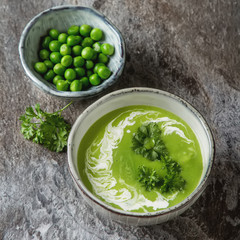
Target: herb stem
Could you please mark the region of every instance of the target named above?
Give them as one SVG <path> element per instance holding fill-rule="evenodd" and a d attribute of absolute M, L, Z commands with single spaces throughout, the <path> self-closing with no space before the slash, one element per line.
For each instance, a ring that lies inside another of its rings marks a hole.
<path fill-rule="evenodd" d="M 61 109 L 53 113 L 57 113 L 60 112 L 59 116 L 61 116 L 62 111 L 66 109 L 68 107 L 74 102 L 72 100 L 71 102 Z"/>

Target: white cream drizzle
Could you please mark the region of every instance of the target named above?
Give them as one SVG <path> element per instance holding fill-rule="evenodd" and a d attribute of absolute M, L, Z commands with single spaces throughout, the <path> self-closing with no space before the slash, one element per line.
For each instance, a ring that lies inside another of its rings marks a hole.
<path fill-rule="evenodd" d="M 137 118 L 147 115 L 154 116 L 152 117 L 146 117 L 146 122 L 162 122 L 162 128 L 163 134 L 168 135 L 174 133 L 178 134 L 187 144 L 191 143 L 192 141 L 186 137 L 183 131 L 173 125 L 185 125 L 167 117 L 161 117 L 154 111 L 129 111 L 129 116 L 122 120 L 114 127 L 114 123 L 121 115 L 113 120 L 106 126 L 104 135 L 102 139 L 96 138 L 87 150 L 86 157 L 86 166 L 85 171 L 92 186 L 95 193 L 107 202 L 118 205 L 125 211 L 129 211 L 141 209 L 147 213 L 146 207 L 151 207 L 155 210 L 168 207 L 168 201 L 172 200 L 176 197 L 177 193 L 174 194 L 168 198 L 163 197 L 160 193 L 156 191 L 156 199 L 152 201 L 148 199 L 142 194 L 137 191 L 134 187 L 129 185 L 121 178 L 119 181 L 123 187 L 120 189 L 114 189 L 118 181 L 113 177 L 111 167 L 113 163 L 113 149 L 117 148 L 123 137 L 124 133 L 124 129 L 128 126 L 134 125 Z M 97 145 L 99 149 L 95 149 Z"/>

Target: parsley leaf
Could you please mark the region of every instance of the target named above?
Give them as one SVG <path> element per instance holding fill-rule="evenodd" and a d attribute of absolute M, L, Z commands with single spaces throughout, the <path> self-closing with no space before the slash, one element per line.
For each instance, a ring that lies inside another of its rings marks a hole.
<path fill-rule="evenodd" d="M 175 170 L 171 168 L 167 169 L 167 174 L 164 176 L 162 176 L 156 172 L 156 170 L 142 166 L 140 168 L 139 166 L 138 180 L 145 188 L 148 191 L 150 191 L 154 189 L 154 188 L 158 188 L 162 193 L 173 193 L 177 191 L 181 191 L 184 189 L 186 182 L 180 174 L 180 172 L 176 172 Z"/>
<path fill-rule="evenodd" d="M 151 191 L 154 188 L 162 185 L 163 184 L 163 180 L 156 172 L 156 171 L 151 169 L 144 166 L 140 166 L 142 167 L 139 167 L 139 177 L 138 179 L 141 184 L 144 185 L 147 191 Z"/>
<path fill-rule="evenodd" d="M 150 123 L 142 125 L 142 126 L 138 128 L 137 132 L 133 135 L 132 142 L 133 145 L 132 148 L 136 154 L 139 154 L 148 159 L 152 161 L 156 160 L 160 160 L 162 156 L 164 156 L 168 154 L 166 147 L 161 138 L 161 131 L 158 126 L 157 123 L 151 122 Z"/>
<path fill-rule="evenodd" d="M 165 156 L 165 158 L 162 158 L 162 161 L 164 161 L 167 172 L 167 173 L 164 177 L 164 182 L 162 186 L 161 187 L 161 192 L 165 193 L 166 192 L 174 193 L 174 192 L 183 190 L 186 184 L 186 182 L 181 175 L 181 171 L 182 171 L 180 164 L 175 161 L 169 156 Z"/>
<path fill-rule="evenodd" d="M 26 111 L 24 115 L 20 116 L 19 120 L 21 121 L 21 132 L 26 139 L 31 140 L 36 143 L 44 145 L 47 148 L 52 151 L 59 152 L 63 151 L 67 145 L 68 136 L 71 128 L 70 124 L 66 123 L 61 115 L 62 111 L 68 107 L 72 102 L 66 106 L 58 111 L 53 113 L 49 113 L 45 112 L 41 109 L 39 104 L 35 104 L 35 109 L 31 107 L 26 108 Z"/>
<path fill-rule="evenodd" d="M 162 193 L 173 193 L 177 191 L 182 191 L 184 189 L 186 182 L 181 175 L 177 174 L 167 174 L 164 178 L 164 182 L 160 189 Z"/>

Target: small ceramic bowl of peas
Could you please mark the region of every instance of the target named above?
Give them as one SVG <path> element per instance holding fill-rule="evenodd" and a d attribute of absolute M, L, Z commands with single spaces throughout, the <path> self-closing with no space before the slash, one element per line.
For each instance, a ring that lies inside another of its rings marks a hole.
<path fill-rule="evenodd" d="M 37 87 L 47 93 L 57 97 L 76 100 L 84 99 L 98 94 L 112 85 L 118 80 L 123 70 L 125 62 L 125 48 L 124 41 L 120 32 L 105 16 L 93 9 L 79 6 L 59 6 L 44 11 L 33 18 L 26 26 L 20 39 L 19 48 L 20 58 L 24 69 L 26 73 Z"/>

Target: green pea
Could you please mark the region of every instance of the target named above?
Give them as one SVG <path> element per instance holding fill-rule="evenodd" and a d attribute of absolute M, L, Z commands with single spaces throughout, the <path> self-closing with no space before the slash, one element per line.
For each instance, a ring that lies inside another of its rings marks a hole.
<path fill-rule="evenodd" d="M 91 69 L 95 66 L 94 65 L 93 61 L 89 60 L 86 60 L 86 61 L 85 65 L 86 69 Z"/>
<path fill-rule="evenodd" d="M 55 40 L 54 40 L 50 42 L 49 45 L 49 49 L 53 52 L 58 52 L 61 46 L 61 43 L 59 41 Z"/>
<path fill-rule="evenodd" d="M 74 69 L 76 73 L 77 77 L 80 77 L 78 78 L 85 76 L 86 73 L 84 68 L 81 67 L 78 67 L 74 68 Z"/>
<path fill-rule="evenodd" d="M 92 74 L 93 76 L 93 72 L 91 70 L 87 70 L 87 75 L 88 79 Z"/>
<path fill-rule="evenodd" d="M 74 57 L 73 61 L 73 65 L 76 67 L 82 67 L 84 65 L 85 61 L 83 57 L 79 56 L 75 57 Z"/>
<path fill-rule="evenodd" d="M 65 71 L 64 75 L 65 79 L 66 79 L 71 82 L 72 81 L 75 79 L 76 79 L 76 73 L 74 69 L 70 68 L 69 68 Z"/>
<path fill-rule="evenodd" d="M 88 60 L 91 60 L 94 54 L 94 50 L 90 47 L 87 47 L 83 48 L 83 49 L 81 53 L 81 55 L 84 59 Z"/>
<path fill-rule="evenodd" d="M 35 62 L 34 68 L 36 71 L 37 72 L 41 74 L 43 74 L 47 72 L 47 66 L 42 62 L 37 62 L 36 64 Z"/>
<path fill-rule="evenodd" d="M 91 85 L 96 86 L 100 84 L 101 82 L 101 80 L 99 76 L 97 75 L 99 74 L 94 73 L 96 74 L 94 74 L 89 77 L 89 83 L 90 81 Z"/>
<path fill-rule="evenodd" d="M 79 80 L 74 80 L 70 85 L 70 90 L 73 91 L 81 91 L 82 89 L 82 82 Z"/>
<path fill-rule="evenodd" d="M 60 54 L 63 56 L 72 54 L 71 53 L 71 47 L 66 44 L 62 44 L 60 48 Z"/>
<path fill-rule="evenodd" d="M 77 56 L 81 56 L 81 52 L 83 48 L 83 47 L 79 45 L 76 45 L 72 47 L 72 51 L 73 55 Z"/>
<path fill-rule="evenodd" d="M 53 38 L 51 39 L 53 39 L 57 40 L 59 35 L 59 31 L 56 29 L 51 29 L 49 32 L 49 36 Z"/>
<path fill-rule="evenodd" d="M 101 66 L 105 66 L 105 64 L 103 63 L 96 63 L 93 69 L 93 72 L 96 73 L 97 73 L 98 67 Z"/>
<path fill-rule="evenodd" d="M 71 91 L 80 91 L 87 88 L 92 85 L 95 86 L 99 85 L 103 80 L 109 78 L 111 71 L 105 64 L 107 64 L 109 60 L 109 56 L 113 55 L 115 50 L 113 45 L 106 43 L 101 44 L 100 42 L 103 38 L 103 33 L 101 29 L 97 28 L 92 28 L 90 25 L 84 24 L 80 26 L 73 25 L 68 28 L 67 33 L 61 33 L 56 29 L 51 29 L 48 36 L 45 36 L 41 42 L 41 47 L 39 53 L 39 58 L 44 62 L 39 62 L 35 63 L 34 67 L 37 72 L 43 75 L 43 76 L 47 81 L 51 81 L 55 84 L 57 89 L 61 91 L 65 91 L 69 90 L 69 85 Z"/>
<path fill-rule="evenodd" d="M 80 82 L 82 82 L 82 85 L 84 89 L 88 88 L 89 84 L 89 81 L 87 77 L 84 77 L 80 79 Z"/>
<path fill-rule="evenodd" d="M 49 60 L 45 60 L 44 62 L 48 69 L 52 69 L 54 66 L 54 64 Z"/>
<path fill-rule="evenodd" d="M 78 35 L 79 33 L 79 26 L 73 25 L 72 26 L 68 28 L 68 34 L 71 35 Z"/>
<path fill-rule="evenodd" d="M 50 52 L 48 50 L 44 49 L 43 49 L 39 51 L 39 56 L 41 60 L 45 60 L 49 59 Z"/>
<path fill-rule="evenodd" d="M 71 56 L 70 55 L 67 55 L 63 56 L 61 60 L 61 64 L 65 67 L 69 67 L 72 63 L 73 60 Z"/>
<path fill-rule="evenodd" d="M 69 37 L 68 35 L 67 42 L 68 47 L 69 46 L 73 46 L 78 45 L 81 41 L 82 40 L 81 36 L 77 36 L 71 35 Z"/>
<path fill-rule="evenodd" d="M 98 41 L 100 41 L 102 38 L 103 34 L 101 30 L 97 28 L 95 28 L 90 32 L 90 36 L 93 40 Z"/>
<path fill-rule="evenodd" d="M 62 76 L 58 75 L 56 75 L 53 79 L 53 84 L 56 85 L 58 80 L 64 80 L 64 78 Z"/>
<path fill-rule="evenodd" d="M 101 79 L 107 79 L 111 74 L 111 72 L 108 67 L 104 66 L 99 66 L 97 70 L 97 74 L 99 75 Z"/>
<path fill-rule="evenodd" d="M 58 75 L 59 75 L 63 76 L 66 70 L 66 68 L 60 63 L 58 63 L 54 66 L 53 71 Z"/>
<path fill-rule="evenodd" d="M 67 39 L 68 35 L 65 33 L 61 33 L 60 35 L 59 33 L 58 40 L 59 42 L 63 44 L 66 43 L 67 43 Z"/>
<path fill-rule="evenodd" d="M 50 55 L 50 60 L 55 64 L 62 62 L 61 61 L 62 56 L 61 55 L 59 52 L 52 52 Z"/>
<path fill-rule="evenodd" d="M 42 48 L 47 49 L 49 49 L 49 44 L 53 39 L 49 36 L 48 36 L 44 37 L 44 38 L 41 45 L 42 45 Z"/>
<path fill-rule="evenodd" d="M 57 90 L 62 91 L 67 91 L 69 87 L 69 83 L 67 81 L 63 80 L 58 80 L 56 84 L 56 86 Z"/>
<path fill-rule="evenodd" d="M 99 42 L 95 42 L 92 46 L 93 49 L 98 53 L 102 52 L 101 51 L 101 44 Z"/>
<path fill-rule="evenodd" d="M 104 55 L 106 54 L 100 53 L 98 56 L 98 61 L 99 63 L 103 63 L 106 64 L 107 63 L 109 59 L 108 60 L 108 56 Z"/>
<path fill-rule="evenodd" d="M 94 41 L 89 37 L 85 37 L 82 42 L 81 44 L 83 48 L 87 47 L 91 47 L 93 45 Z"/>
<path fill-rule="evenodd" d="M 89 25 L 84 24 L 80 26 L 80 34 L 85 37 L 91 36 L 90 35 L 90 31 L 91 33 L 92 27 Z"/>
<path fill-rule="evenodd" d="M 44 75 L 44 79 L 48 81 L 52 81 L 55 75 L 54 71 L 51 69 L 47 71 Z"/>
<path fill-rule="evenodd" d="M 105 43 L 101 45 L 101 50 L 103 54 L 108 55 L 113 55 L 114 51 L 114 47 L 108 43 Z"/>

